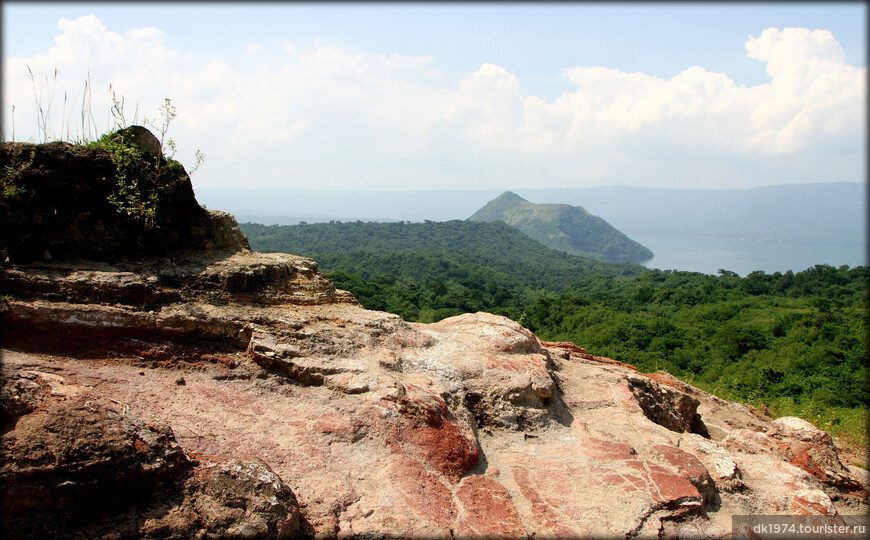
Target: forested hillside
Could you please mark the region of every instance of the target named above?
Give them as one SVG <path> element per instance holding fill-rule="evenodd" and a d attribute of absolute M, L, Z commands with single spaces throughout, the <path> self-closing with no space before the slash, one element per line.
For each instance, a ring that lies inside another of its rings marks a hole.
<path fill-rule="evenodd" d="M 649 270 L 627 263 L 614 265 L 568 255 L 537 244 L 503 223 L 461 222 L 439 223 L 339 223 L 283 227 L 242 224 L 254 250 L 285 251 L 315 258 L 335 285 L 351 291 L 367 308 L 393 312 L 410 321 L 432 322 L 451 315 L 480 310 L 506 315 L 534 331 L 542 340 L 573 341 L 591 353 L 634 364 L 642 371 L 665 370 L 719 396 L 767 407 L 772 413 L 799 415 L 836 434 L 863 442 L 870 396 L 867 371 L 867 330 L 868 270 L 864 267 L 818 265 L 800 272 L 773 273 L 754 272 L 743 278 L 724 269 L 717 276 L 688 272 Z"/>
<path fill-rule="evenodd" d="M 472 221 L 502 221 L 516 228 L 535 240 L 549 247 L 572 254 L 613 262 L 627 261 L 640 262 L 651 259 L 654 255 L 650 250 L 631 239 L 600 217 L 591 214 L 582 207 L 563 204 L 534 204 L 509 191 L 492 200 L 468 218 Z"/>
<path fill-rule="evenodd" d="M 376 309 L 398 312 L 410 321 L 419 318 L 416 309 L 439 309 L 438 318 L 468 311 L 481 310 L 510 301 L 519 305 L 554 292 L 564 291 L 585 275 L 637 275 L 646 270 L 641 266 L 628 263 L 612 264 L 567 254 L 544 246 L 503 222 L 475 222 L 454 220 L 445 222 L 409 223 L 339 222 L 286 226 L 267 226 L 247 223 L 240 226 L 255 250 L 286 252 L 313 258 L 327 271 L 357 275 L 364 279 L 379 279 L 385 275 L 406 284 L 418 283 L 422 290 L 436 290 L 441 299 L 436 306 L 425 305 L 412 308 L 418 301 L 383 299 Z M 406 304 L 410 310 L 401 310 Z"/>

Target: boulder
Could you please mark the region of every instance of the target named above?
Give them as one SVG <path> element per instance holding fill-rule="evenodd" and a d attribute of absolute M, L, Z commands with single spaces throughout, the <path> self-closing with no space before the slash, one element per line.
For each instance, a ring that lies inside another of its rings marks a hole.
<path fill-rule="evenodd" d="M 171 427 L 147 423 L 129 413 L 129 407 L 117 400 L 97 395 L 85 386 L 68 383 L 63 377 L 38 371 L 16 372 L 6 379 L 1 395 L 4 414 L 3 434 L 0 438 L 0 502 L 4 517 L 0 526 L 4 538 L 73 538 L 130 537 L 169 538 L 193 537 L 205 533 L 219 536 L 254 538 L 296 537 L 304 528 L 297 502 L 291 490 L 262 461 L 193 459 L 178 445 Z"/>

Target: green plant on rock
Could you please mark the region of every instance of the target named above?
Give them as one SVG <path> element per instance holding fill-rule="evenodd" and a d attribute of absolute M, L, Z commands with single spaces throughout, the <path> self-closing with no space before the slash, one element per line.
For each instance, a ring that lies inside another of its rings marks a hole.
<path fill-rule="evenodd" d="M 195 161 L 194 165 L 188 173 L 191 177 L 195 174 L 204 161 L 206 155 L 198 148 L 195 153 Z"/>
<path fill-rule="evenodd" d="M 170 98 L 164 98 L 164 104 L 159 111 L 162 118 L 162 123 L 158 125 L 150 121 L 146 118 L 144 122 L 157 130 L 160 134 L 159 142 L 160 141 L 161 154 L 163 151 L 165 136 L 173 119 L 177 116 L 176 109 L 171 103 Z M 175 145 L 173 140 L 169 138 L 170 147 L 174 156 L 175 150 Z"/>
<path fill-rule="evenodd" d="M 100 142 L 109 135 L 99 136 L 92 106 L 92 81 L 89 70 L 81 94 L 80 117 L 81 123 L 79 133 L 74 138 L 71 134 L 72 123 L 70 120 L 73 110 L 66 110 L 70 95 L 67 91 L 63 92 L 64 101 L 58 140 L 62 140 L 76 145 L 94 147 L 103 146 Z M 55 131 L 51 128 L 52 110 L 59 70 L 54 69 L 51 76 L 36 77 L 28 64 L 26 73 L 32 84 L 37 115 L 38 142 L 46 143 L 55 137 Z M 142 124 L 151 127 L 159 136 L 160 152 L 173 169 L 182 166 L 173 160 L 176 153 L 176 147 L 173 139 L 166 139 L 170 125 L 177 115 L 177 110 L 169 98 L 165 98 L 158 112 L 156 121 L 143 118 Z M 128 127 L 127 117 L 125 113 L 126 98 L 109 84 L 111 104 L 110 111 L 112 122 L 112 133 Z M 188 173 L 190 177 L 197 171 L 204 161 L 205 155 L 198 148 L 195 153 L 195 163 Z M 6 188 L 10 185 L 5 179 L 15 171 L 4 171 L 4 186 L 0 186 L 5 197 L 14 196 Z M 15 141 L 15 118 L 16 106 L 11 104 L 12 132 L 11 141 Z M 138 124 L 139 108 L 137 103 L 133 116 L 133 124 Z M 129 185 L 126 190 L 120 190 L 116 197 L 120 196 L 122 191 L 130 192 Z M 5 134 L 0 128 L 0 140 L 4 139 Z M 165 148 L 169 149 L 168 156 Z"/>
<path fill-rule="evenodd" d="M 96 136 L 96 123 L 93 113 L 91 95 L 92 84 L 89 70 L 82 93 L 81 110 L 81 129 L 75 141 L 71 138 L 69 117 L 73 111 L 67 112 L 68 94 L 65 90 L 60 130 L 61 137 L 77 146 L 102 149 L 109 153 L 116 170 L 116 185 L 107 200 L 119 213 L 137 218 L 149 229 L 155 226 L 159 199 L 157 178 L 166 173 L 173 178 L 182 178 L 185 174 L 183 165 L 174 159 L 176 148 L 174 140 L 165 138 L 171 123 L 177 115 L 176 109 L 169 98 L 165 98 L 156 122 L 143 117 L 143 124 L 150 126 L 159 134 L 159 155 L 152 156 L 142 151 L 134 141 L 126 141 L 122 132 L 128 125 L 125 110 L 126 99 L 109 85 L 112 103 L 110 111 L 113 122 L 113 130 L 101 137 Z M 55 136 L 51 127 L 51 109 L 55 94 L 58 70 L 54 70 L 52 76 L 37 77 L 28 65 L 27 74 L 32 84 L 37 115 L 38 138 L 45 143 Z M 33 164 L 33 152 L 29 160 L 15 166 L 7 165 L 0 173 L 0 204 L 6 204 L 11 199 L 25 192 L 25 188 L 21 184 L 21 178 Z M 195 163 L 188 175 L 193 175 L 203 162 L 205 155 L 197 148 L 195 155 Z M 12 106 L 12 140 L 15 140 L 14 104 Z M 137 103 L 132 122 L 137 123 L 139 108 Z M 0 141 L 4 134 L 0 130 Z"/>
<path fill-rule="evenodd" d="M 176 115 L 176 110 L 167 97 L 161 110 L 162 123 L 158 126 L 146 118 L 144 122 L 160 132 L 160 155 L 152 157 L 147 155 L 132 141 L 126 140 L 121 130 L 105 135 L 88 146 L 105 150 L 109 152 L 116 169 L 116 182 L 115 191 L 107 198 L 118 212 L 142 220 L 147 229 L 155 225 L 159 198 L 157 190 L 157 179 L 160 173 L 161 165 L 165 164 L 167 170 L 174 177 L 184 176 L 184 167 L 173 158 L 176 152 L 176 146 L 173 139 L 164 139 L 170 124 Z M 113 96 L 113 114 L 116 119 L 116 125 L 124 127 L 123 99 Z M 195 166 L 191 169 L 191 174 L 197 170 L 204 159 L 204 154 L 197 149 Z M 165 149 L 170 150 L 167 155 Z"/>
<path fill-rule="evenodd" d="M 171 102 L 170 98 L 165 98 L 159 113 L 162 120 L 160 125 L 145 118 L 144 122 L 156 130 L 159 134 L 160 148 L 162 153 L 170 165 L 176 164 L 181 165 L 173 159 L 177 152 L 177 147 L 174 139 L 165 137 L 168 131 L 170 125 L 177 115 L 176 108 Z M 188 172 L 188 176 L 193 176 L 202 164 L 205 158 L 205 154 L 198 148 L 195 153 L 195 161 L 194 165 Z M 168 147 L 169 153 L 164 149 Z"/>
<path fill-rule="evenodd" d="M 35 150 L 30 150 L 29 159 L 25 161 L 18 166 L 8 165 L 6 166 L 3 174 L 0 178 L 0 200 L 5 201 L 21 194 L 26 190 L 20 181 L 23 174 L 32 167 L 35 157 Z"/>
<path fill-rule="evenodd" d="M 108 151 L 116 170 L 116 182 L 115 191 L 108 196 L 108 200 L 119 213 L 134 217 L 142 221 L 147 229 L 155 225 L 159 197 L 156 188 L 156 182 L 160 164 L 157 158 L 154 163 L 149 163 L 150 160 L 140 148 L 130 141 L 126 140 L 121 132 L 114 132 L 104 136 L 88 146 Z"/>

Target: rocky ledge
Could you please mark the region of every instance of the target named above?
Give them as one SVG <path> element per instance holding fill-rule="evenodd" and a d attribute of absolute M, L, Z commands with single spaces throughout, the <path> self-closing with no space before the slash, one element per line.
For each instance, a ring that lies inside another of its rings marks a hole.
<path fill-rule="evenodd" d="M 179 249 L 148 257 L 9 262 L 0 274 L 3 369 L 0 504 L 2 536 L 10 538 L 370 537 L 723 536 L 730 534 L 732 514 L 796 514 L 838 516 L 867 513 L 867 472 L 844 464 L 830 435 L 797 418 L 770 419 L 747 407 L 719 399 L 663 373 L 645 374 L 615 360 L 593 356 L 574 344 L 544 342 L 514 321 L 486 313 L 466 314 L 426 326 L 362 308 L 348 292 L 336 290 L 309 259 L 290 255 L 252 253 L 243 242 L 211 249 Z M 228 215 L 209 237 L 233 238 L 233 220 Z"/>

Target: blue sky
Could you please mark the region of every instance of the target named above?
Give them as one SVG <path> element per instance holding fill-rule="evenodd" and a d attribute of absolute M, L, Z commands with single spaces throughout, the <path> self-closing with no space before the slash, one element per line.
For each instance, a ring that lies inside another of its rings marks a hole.
<path fill-rule="evenodd" d="M 179 112 L 168 133 L 177 142 L 179 159 L 190 166 L 197 147 L 208 156 L 193 183 L 203 187 L 282 187 L 322 189 L 470 189 L 620 185 L 715 188 L 823 181 L 863 181 L 865 176 L 866 10 L 865 3 L 717 3 L 661 4 L 657 3 L 313 4 L 18 3 L 3 2 L 4 136 L 10 139 L 14 115 L 16 140 L 38 139 L 34 94 L 48 96 L 53 88 L 53 135 L 65 137 L 79 112 L 70 113 L 90 69 L 94 114 L 103 128 L 110 126 L 108 85 L 124 96 L 128 118 L 137 103 L 141 115 L 155 116 L 163 98 L 170 97 Z M 26 73 L 28 65 L 41 83 L 36 91 Z M 62 92 L 67 91 L 68 107 L 62 108 Z M 58 68 L 58 81 L 45 80 Z"/>

